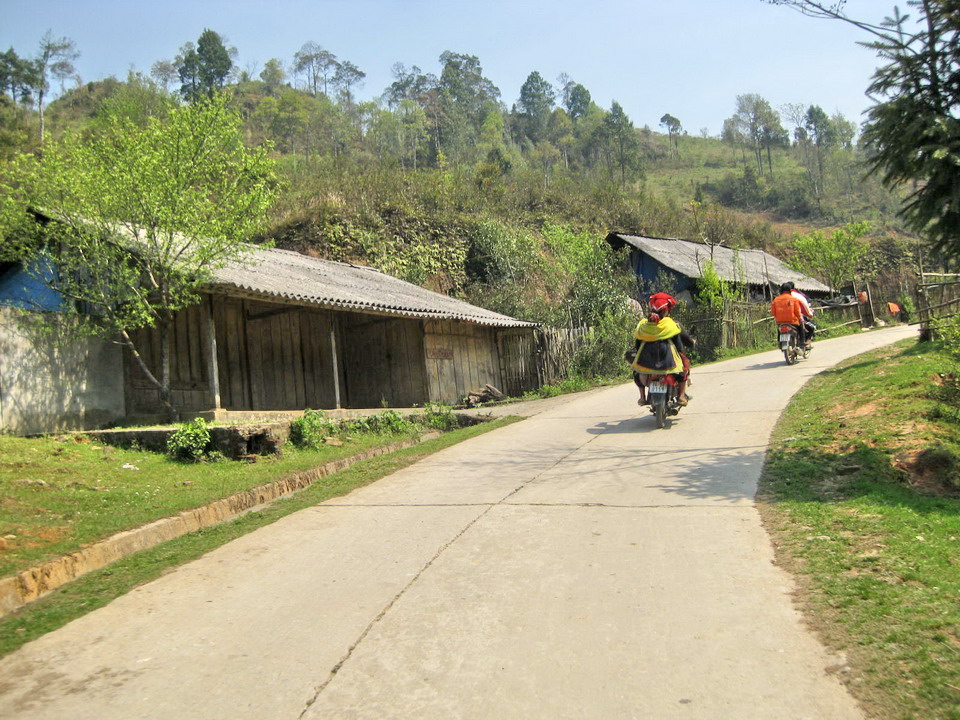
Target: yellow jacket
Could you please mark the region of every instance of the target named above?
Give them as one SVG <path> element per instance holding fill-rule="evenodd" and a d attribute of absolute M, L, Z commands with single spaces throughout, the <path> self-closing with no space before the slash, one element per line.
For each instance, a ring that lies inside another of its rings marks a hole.
<path fill-rule="evenodd" d="M 670 374 L 683 372 L 683 365 L 678 351 L 671 339 L 681 333 L 681 329 L 671 317 L 664 317 L 657 324 L 645 319 L 640 321 L 633 336 L 641 342 L 635 357 L 631 365 L 637 372 L 649 374 Z"/>

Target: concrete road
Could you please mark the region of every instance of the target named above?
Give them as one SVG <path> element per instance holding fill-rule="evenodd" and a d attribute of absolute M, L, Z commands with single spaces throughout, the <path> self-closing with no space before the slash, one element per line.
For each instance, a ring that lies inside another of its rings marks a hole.
<path fill-rule="evenodd" d="M 787 400 L 810 376 L 848 356 L 910 336 L 912 329 L 895 328 L 818 343 L 810 360 L 789 368 L 775 352 L 695 368 L 694 400 L 667 430 L 657 430 L 652 416 L 636 406 L 633 386 L 619 386 L 520 408 L 533 417 L 449 449 L 352 494 L 295 514 L 239 539 L 24 647 L 0 662 L 0 716 L 7 720 L 181 718 L 278 720 L 352 718 L 483 719 L 544 718 L 683 720 L 848 720 L 863 716 L 838 679 L 844 660 L 826 653 L 791 604 L 792 579 L 772 564 L 773 552 L 752 502 L 768 436 Z"/>

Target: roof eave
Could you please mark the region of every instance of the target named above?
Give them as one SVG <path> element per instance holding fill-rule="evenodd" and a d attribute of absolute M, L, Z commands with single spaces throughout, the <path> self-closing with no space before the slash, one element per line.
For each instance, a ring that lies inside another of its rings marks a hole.
<path fill-rule="evenodd" d="M 484 326 L 507 329 L 541 327 L 543 323 L 538 323 L 511 319 L 507 322 L 492 318 L 439 311 L 428 311 L 405 308 L 398 308 L 348 301 L 333 301 L 303 297 L 290 297 L 264 291 L 259 291 L 230 284 L 216 283 L 208 286 L 205 291 L 211 294 L 237 297 L 294 306 L 344 312 L 356 312 L 387 317 L 428 320 L 445 320 L 465 322 Z"/>

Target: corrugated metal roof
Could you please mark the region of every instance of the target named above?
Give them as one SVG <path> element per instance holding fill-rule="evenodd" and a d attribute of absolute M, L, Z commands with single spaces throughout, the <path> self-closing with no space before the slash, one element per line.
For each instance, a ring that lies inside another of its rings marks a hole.
<path fill-rule="evenodd" d="M 755 285 L 773 284 L 778 285 L 792 280 L 798 290 L 813 292 L 829 292 L 829 288 L 817 280 L 794 270 L 772 255 L 761 250 L 751 249 L 736 250 L 721 246 L 714 246 L 686 240 L 610 233 L 605 240 L 615 247 L 622 247 L 624 243 L 645 253 L 667 267 L 688 277 L 701 278 L 704 263 L 712 259 L 715 270 L 721 279 Z"/>
<path fill-rule="evenodd" d="M 222 290 L 234 289 L 266 299 L 274 298 L 337 309 L 372 312 L 423 319 L 456 320 L 497 327 L 535 327 L 537 323 L 521 321 L 423 288 L 382 273 L 371 268 L 315 258 L 287 250 L 256 248 L 250 255 L 215 272 L 213 286 Z"/>

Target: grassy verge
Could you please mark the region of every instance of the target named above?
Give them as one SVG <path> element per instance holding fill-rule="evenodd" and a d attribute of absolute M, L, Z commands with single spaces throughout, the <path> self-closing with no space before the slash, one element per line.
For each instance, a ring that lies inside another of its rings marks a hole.
<path fill-rule="evenodd" d="M 412 431 L 398 434 L 359 434 L 353 441 L 340 446 L 324 446 L 314 450 L 298 449 L 288 442 L 282 458 L 266 457 L 251 465 L 232 461 L 184 463 L 150 451 L 116 448 L 92 442 L 83 436 L 28 438 L 0 436 L 0 538 L 9 538 L 0 554 L 0 576 L 9 575 L 108 536 L 272 481 L 286 474 L 313 467 L 418 434 Z"/>
<path fill-rule="evenodd" d="M 296 495 L 279 500 L 263 510 L 245 515 L 230 522 L 195 532 L 133 555 L 78 579 L 0 620 L 0 655 L 10 652 L 27 642 L 64 625 L 74 619 L 105 605 L 134 587 L 157 577 L 169 568 L 188 562 L 236 538 L 273 522 L 289 514 L 351 491 L 405 467 L 433 453 L 462 441 L 514 422 L 518 418 L 506 418 L 453 431 L 408 449 L 362 461 L 344 471 L 322 479 Z M 243 466 L 230 462 L 229 466 L 239 471 Z"/>
<path fill-rule="evenodd" d="M 846 653 L 851 672 L 843 675 L 853 692 L 875 716 L 888 719 L 960 720 L 960 477 L 960 428 L 951 412 L 943 372 L 951 366 L 949 356 L 938 346 L 907 341 L 854 359 L 812 380 L 796 397 L 777 426 L 761 482 L 760 508 L 777 546 L 779 561 L 799 578 L 801 602 L 812 625 L 819 629 L 827 644 Z"/>

